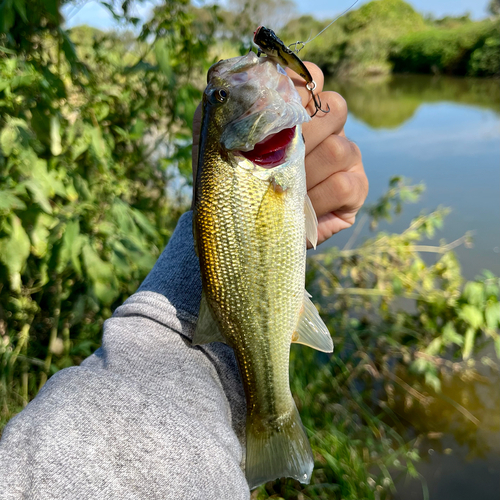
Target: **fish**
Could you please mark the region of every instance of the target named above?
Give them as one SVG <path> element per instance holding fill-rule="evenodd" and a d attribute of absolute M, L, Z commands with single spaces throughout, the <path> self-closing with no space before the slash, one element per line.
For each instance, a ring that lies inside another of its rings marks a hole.
<path fill-rule="evenodd" d="M 288 47 L 284 43 L 276 34 L 274 31 L 264 26 L 259 26 L 254 33 L 253 41 L 258 46 L 258 55 L 264 53 L 269 57 L 277 59 L 283 65 L 289 67 L 303 78 L 306 82 L 306 88 L 311 94 L 316 109 L 312 117 L 316 115 L 319 110 L 325 113 L 329 113 L 330 109 L 328 104 L 326 110 L 323 110 L 319 95 L 315 94 L 316 83 L 308 69 L 298 55 Z"/>
<path fill-rule="evenodd" d="M 198 345 L 221 341 L 233 348 L 241 376 L 247 403 L 245 473 L 250 489 L 279 477 L 291 477 L 307 484 L 310 480 L 314 463 L 312 451 L 289 387 L 289 357 L 291 342 L 305 344 L 324 352 L 333 352 L 331 335 L 305 290 L 306 238 L 315 246 L 317 242 L 317 219 L 307 193 L 304 161 L 305 149 L 301 126 L 310 119 L 292 82 L 278 62 L 270 58 L 260 58 L 252 51 L 244 56 L 220 61 L 209 69 L 202 104 L 202 122 L 195 182 L 193 210 L 193 233 L 201 270 L 202 295 L 198 320 L 192 343 Z"/>

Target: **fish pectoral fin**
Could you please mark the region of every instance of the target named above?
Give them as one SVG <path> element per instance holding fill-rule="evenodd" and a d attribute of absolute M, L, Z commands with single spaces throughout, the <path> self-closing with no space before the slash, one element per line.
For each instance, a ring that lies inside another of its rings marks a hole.
<path fill-rule="evenodd" d="M 318 239 L 318 222 L 316 214 L 311 201 L 308 195 L 306 193 L 305 200 L 305 208 L 304 206 L 305 217 L 306 237 L 314 248 L 316 248 Z"/>
<path fill-rule="evenodd" d="M 292 337 L 292 343 L 300 343 L 323 352 L 333 352 L 333 342 L 328 329 L 321 318 L 316 308 L 310 299 L 309 294 L 305 291 L 302 311 L 299 320 L 297 328 Z"/>
<path fill-rule="evenodd" d="M 198 321 L 196 327 L 196 329 L 192 341 L 192 345 L 200 345 L 215 342 L 221 342 L 226 343 L 213 317 L 212 313 L 206 300 L 205 293 L 202 291 Z"/>

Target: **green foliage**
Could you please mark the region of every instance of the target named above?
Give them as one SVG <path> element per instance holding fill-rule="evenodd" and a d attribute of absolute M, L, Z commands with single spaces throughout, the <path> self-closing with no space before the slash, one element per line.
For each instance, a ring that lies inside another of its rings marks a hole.
<path fill-rule="evenodd" d="M 415 12 L 413 8 L 402 0 L 376 0 L 363 5 L 358 9 L 350 12 L 339 19 L 319 37 L 309 43 L 301 54 L 301 56 L 313 61 L 321 67 L 324 72 L 328 74 L 358 76 L 372 74 L 388 73 L 391 67 L 388 59 L 392 40 L 405 33 L 421 30 L 425 28 L 425 23 L 421 15 Z M 299 33 L 302 41 L 306 41 L 311 33 L 314 35 L 329 24 L 330 20 L 321 22 L 308 18 L 302 18 L 301 20 L 289 23 L 280 34 L 284 40 L 297 41 Z M 297 24 L 301 25 L 299 30 Z"/>
<path fill-rule="evenodd" d="M 57 4 L 43 1 L 31 2 L 29 20 L 24 14 L 22 1 L 2 3 L 3 24 L 0 39 L 3 52 L 0 62 L 0 407 L 4 419 L 29 401 L 52 373 L 79 362 L 100 344 L 102 324 L 114 308 L 135 291 L 167 241 L 179 214 L 186 208 L 187 197 L 166 198 L 171 176 L 190 178 L 190 145 L 192 117 L 202 92 L 192 81 L 208 69 L 211 38 L 208 24 L 202 37 L 196 29 L 188 1 L 178 0 L 157 7 L 154 18 L 143 30 L 138 39 L 81 27 L 68 32 L 61 28 Z"/>
<path fill-rule="evenodd" d="M 498 23 L 497 28 L 492 34 L 485 39 L 483 45 L 475 50 L 472 54 L 468 66 L 468 74 L 475 76 L 500 76 L 500 23 Z"/>
<path fill-rule="evenodd" d="M 434 28 L 419 32 L 407 34 L 395 40 L 390 58 L 394 65 L 394 70 L 418 73 L 442 73 L 475 76 L 491 76 L 499 74 L 500 68 L 500 24 L 487 21 L 472 23 L 465 23 L 457 27 L 440 29 Z"/>

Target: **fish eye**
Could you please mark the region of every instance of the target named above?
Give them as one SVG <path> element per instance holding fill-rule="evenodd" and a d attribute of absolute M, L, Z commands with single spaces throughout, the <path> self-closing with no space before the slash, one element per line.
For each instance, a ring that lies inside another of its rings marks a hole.
<path fill-rule="evenodd" d="M 214 91 L 213 95 L 218 102 L 222 103 L 226 101 L 228 96 L 228 92 L 226 90 L 222 89 L 218 89 Z"/>

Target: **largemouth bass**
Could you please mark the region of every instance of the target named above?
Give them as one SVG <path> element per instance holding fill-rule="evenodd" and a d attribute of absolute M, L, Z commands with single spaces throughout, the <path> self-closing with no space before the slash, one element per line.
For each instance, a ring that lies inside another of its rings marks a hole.
<path fill-rule="evenodd" d="M 291 342 L 303 343 L 325 352 L 332 352 L 333 344 L 329 333 L 305 290 L 306 237 L 315 245 L 317 240 L 317 220 L 307 194 L 304 164 L 305 148 L 300 125 L 310 119 L 291 81 L 278 63 L 270 58 L 259 58 L 252 52 L 244 56 L 218 62 L 208 71 L 208 83 L 203 98 L 203 113 L 195 191 L 193 232 L 201 270 L 203 289 L 199 318 L 193 341 L 194 345 L 217 341 L 225 342 L 235 350 L 247 401 L 246 450 L 245 472 L 250 488 L 279 477 L 293 477 L 304 483 L 309 482 L 313 468 L 313 455 L 289 387 L 289 354 Z"/>

